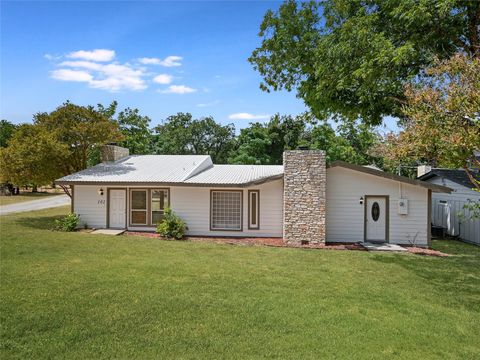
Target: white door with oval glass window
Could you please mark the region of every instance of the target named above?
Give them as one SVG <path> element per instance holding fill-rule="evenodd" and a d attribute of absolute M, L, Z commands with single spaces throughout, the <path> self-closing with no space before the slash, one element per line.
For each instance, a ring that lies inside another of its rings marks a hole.
<path fill-rule="evenodd" d="M 109 192 L 109 228 L 126 229 L 126 189 L 111 189 Z"/>
<path fill-rule="evenodd" d="M 376 242 L 387 242 L 388 221 L 388 217 L 387 198 L 383 196 L 366 196 L 365 217 L 365 222 L 366 220 L 365 229 L 365 241 Z"/>

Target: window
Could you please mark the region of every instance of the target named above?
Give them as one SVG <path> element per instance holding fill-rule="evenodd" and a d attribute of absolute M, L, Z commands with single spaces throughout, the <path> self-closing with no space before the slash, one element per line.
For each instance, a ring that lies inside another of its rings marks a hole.
<path fill-rule="evenodd" d="M 151 189 L 151 225 L 155 225 L 162 221 L 165 207 L 167 207 L 169 202 L 169 194 L 168 189 Z"/>
<path fill-rule="evenodd" d="M 248 195 L 249 193 L 249 229 L 259 229 L 259 190 L 249 190 Z"/>
<path fill-rule="evenodd" d="M 147 225 L 147 190 L 132 190 L 131 193 L 131 224 L 138 225 Z"/>
<path fill-rule="evenodd" d="M 211 191 L 211 230 L 219 230 L 242 231 L 242 191 Z"/>

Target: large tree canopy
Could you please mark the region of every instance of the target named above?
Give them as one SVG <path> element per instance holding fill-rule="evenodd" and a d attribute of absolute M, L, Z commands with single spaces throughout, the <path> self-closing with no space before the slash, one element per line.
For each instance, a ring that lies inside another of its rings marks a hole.
<path fill-rule="evenodd" d="M 103 107 L 96 109 L 91 106 L 80 106 L 67 102 L 50 113 L 39 113 L 34 115 L 34 124 L 40 128 L 45 129 L 55 135 L 58 142 L 67 146 L 68 152 L 63 161 L 58 165 L 62 170 L 64 175 L 85 169 L 87 167 L 89 158 L 96 150 L 100 146 L 106 143 L 119 141 L 123 139 L 122 135 L 119 130 L 118 124 L 113 121 L 107 116 Z"/>
<path fill-rule="evenodd" d="M 160 154 L 188 154 L 211 155 L 212 159 L 215 163 L 225 163 L 232 147 L 235 134 L 235 129 L 232 124 L 226 125 L 222 125 L 216 122 L 213 118 L 209 117 L 198 119 L 193 119 L 192 115 L 188 113 L 179 113 L 167 118 L 163 123 L 155 128 L 156 134 L 153 141 L 153 145 L 155 153 Z"/>
<path fill-rule="evenodd" d="M 229 160 L 231 163 L 244 164 L 282 164 L 284 150 L 295 149 L 301 146 L 313 149 L 325 150 L 328 164 L 338 159 L 362 165 L 375 163 L 380 166 L 384 165 L 381 157 L 375 156 L 372 151 L 380 141 L 380 137 L 371 126 L 352 121 L 345 122 L 334 129 L 329 122 L 316 120 L 310 113 L 304 113 L 295 117 L 289 116 L 274 115 L 267 123 L 252 123 L 249 127 L 242 129 L 237 139 L 236 149 L 232 153 Z"/>
<path fill-rule="evenodd" d="M 444 0 L 328 0 L 317 2 L 298 3 L 293 0 L 286 0 L 277 11 L 267 11 L 260 28 L 261 46 L 254 50 L 249 60 L 263 77 L 262 89 L 266 91 L 284 89 L 297 91 L 297 96 L 303 99 L 317 117 L 324 118 L 334 115 L 353 119 L 360 118 L 368 124 L 379 124 L 386 115 L 404 117 L 401 108 L 405 100 L 404 86 L 411 81 L 436 58 L 444 59 L 459 51 L 474 57 L 480 57 L 480 1 Z"/>

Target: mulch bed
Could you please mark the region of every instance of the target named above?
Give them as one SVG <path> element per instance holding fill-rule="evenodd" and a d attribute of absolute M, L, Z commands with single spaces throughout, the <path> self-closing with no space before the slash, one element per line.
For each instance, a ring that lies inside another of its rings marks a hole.
<path fill-rule="evenodd" d="M 450 255 L 437 250 L 430 249 L 426 248 L 414 247 L 407 247 L 407 251 L 410 253 L 418 255 L 430 256 L 445 257 L 449 257 Z"/>
<path fill-rule="evenodd" d="M 282 247 L 296 248 L 315 249 L 349 250 L 354 250 L 367 251 L 364 247 L 359 244 L 307 244 L 303 245 L 285 244 L 282 238 L 247 238 L 229 237 L 202 237 L 192 236 L 190 237 L 186 237 L 184 241 L 201 242 L 205 242 L 219 244 L 225 244 L 241 246 L 259 246 Z M 141 236 L 149 238 L 163 239 L 156 233 L 137 232 L 128 231 L 124 235 L 132 235 Z"/>
<path fill-rule="evenodd" d="M 277 247 L 292 248 L 313 249 L 336 250 L 347 250 L 368 251 L 360 244 L 344 244 L 340 243 L 318 244 L 285 244 L 282 238 L 254 238 L 222 237 L 204 237 L 190 236 L 192 237 L 187 237 L 182 241 L 203 242 L 221 244 L 226 244 L 240 246 L 262 246 Z M 407 252 L 418 255 L 433 256 L 446 257 L 451 255 L 449 255 L 436 250 L 417 247 L 407 247 Z M 131 235 L 140 236 L 148 238 L 154 238 L 164 240 L 159 234 L 147 232 L 140 232 L 126 231 L 124 235 Z"/>

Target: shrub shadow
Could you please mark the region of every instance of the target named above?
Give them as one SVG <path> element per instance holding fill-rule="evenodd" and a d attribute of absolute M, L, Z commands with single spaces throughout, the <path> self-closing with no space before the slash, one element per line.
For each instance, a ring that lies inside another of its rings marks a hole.
<path fill-rule="evenodd" d="M 58 215 L 56 216 L 49 216 L 25 217 L 21 217 L 15 220 L 15 222 L 17 225 L 35 229 L 46 230 L 53 230 L 55 226 L 55 220 L 59 220 L 65 217 L 64 215 Z"/>

